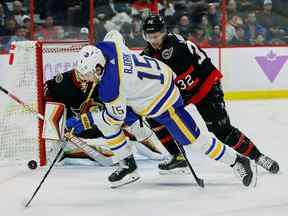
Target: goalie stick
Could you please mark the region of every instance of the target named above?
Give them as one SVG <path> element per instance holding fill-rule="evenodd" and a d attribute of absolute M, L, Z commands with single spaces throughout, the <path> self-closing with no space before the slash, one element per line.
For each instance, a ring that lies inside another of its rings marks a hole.
<path fill-rule="evenodd" d="M 88 145 L 88 143 L 70 133 L 65 133 L 65 138 L 77 147 L 82 149 L 88 155 L 103 165 L 111 165 L 113 161 L 108 158 L 112 156 L 113 156 L 113 152 L 108 150 L 107 148 L 104 148 L 100 146 L 94 146 L 92 147 Z M 4 88 L 0 85 L 0 90 L 6 94 L 30 112 L 39 118 L 39 119 L 44 120 L 44 116 L 38 112 L 30 106 L 26 104 L 13 94 Z"/>

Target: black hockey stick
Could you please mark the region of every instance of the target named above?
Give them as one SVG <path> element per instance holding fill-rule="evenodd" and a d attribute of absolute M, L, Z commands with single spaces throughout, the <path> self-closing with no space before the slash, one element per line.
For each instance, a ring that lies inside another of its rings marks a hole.
<path fill-rule="evenodd" d="M 182 145 L 179 144 L 175 141 L 176 144 L 181 153 L 184 157 L 186 162 L 187 163 L 190 170 L 196 182 L 200 187 L 204 188 L 205 184 L 204 186 L 204 180 L 198 177 L 193 168 L 187 157 L 184 149 Z M 144 122 L 147 126 L 148 127 L 153 131 L 154 130 L 150 127 L 149 122 L 147 125 L 147 122 Z"/>
<path fill-rule="evenodd" d="M 49 168 L 46 172 L 39 184 L 38 186 L 29 200 L 25 205 L 25 208 L 27 208 L 32 201 L 33 199 L 36 195 L 42 185 L 52 169 L 60 156 L 64 148 L 66 143 L 63 140 L 61 148 L 60 147 L 59 151 L 53 161 Z"/>
<path fill-rule="evenodd" d="M 176 143 L 180 151 L 184 157 L 186 161 L 186 163 L 187 163 L 190 170 L 197 183 L 200 187 L 204 188 L 204 180 L 198 177 L 193 168 L 187 157 L 184 149 L 182 145 L 180 145 L 177 143 Z"/>
<path fill-rule="evenodd" d="M 114 156 L 108 154 L 109 152 L 105 155 L 110 155 L 108 156 L 104 156 L 99 153 L 102 150 L 100 146 L 97 152 L 97 148 L 93 148 L 90 146 L 84 141 L 73 135 L 73 131 L 71 131 L 65 133 L 65 139 L 70 141 L 73 144 L 79 148 L 80 148 L 92 158 L 101 163 L 106 165 L 112 163 L 112 161 L 108 157 Z M 49 168 L 46 172 L 42 179 L 40 183 L 29 200 L 25 205 L 25 208 L 28 207 L 31 202 L 36 195 L 42 185 L 57 161 L 61 154 L 65 146 L 66 142 L 67 141 L 63 140 L 62 145 Z M 6 94 L 33 114 L 38 118 L 42 120 L 44 120 L 44 116 L 43 115 L 39 113 L 30 106 L 26 104 L 13 94 L 11 93 L 0 85 L 0 90 Z"/>

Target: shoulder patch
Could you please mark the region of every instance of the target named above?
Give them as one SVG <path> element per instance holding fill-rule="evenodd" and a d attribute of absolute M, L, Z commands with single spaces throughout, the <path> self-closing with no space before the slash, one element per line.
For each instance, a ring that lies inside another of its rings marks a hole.
<path fill-rule="evenodd" d="M 166 49 L 162 51 L 162 58 L 166 60 L 170 59 L 173 53 L 173 47 Z"/>
<path fill-rule="evenodd" d="M 60 73 L 56 75 L 55 79 L 56 83 L 58 83 L 62 82 L 63 78 L 63 74 L 61 73 Z"/>

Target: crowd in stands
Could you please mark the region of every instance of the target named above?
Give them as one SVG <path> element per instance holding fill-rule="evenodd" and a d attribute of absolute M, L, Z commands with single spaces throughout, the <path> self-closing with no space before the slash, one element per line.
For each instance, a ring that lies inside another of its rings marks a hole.
<path fill-rule="evenodd" d="M 286 11 L 288 4 L 288 0 L 168 0 L 94 0 L 94 17 L 92 21 L 94 25 L 95 33 L 95 41 L 100 41 L 108 31 L 115 29 L 119 30 L 123 35 L 129 47 L 141 47 L 145 46 L 145 42 L 143 38 L 141 29 L 143 17 L 150 13 L 155 13 L 158 9 L 160 14 L 165 18 L 169 32 L 179 33 L 186 39 L 194 42 L 203 47 L 230 45 L 284 45 L 288 43 L 288 14 Z M 30 40 L 48 40 L 81 39 L 87 40 L 89 33 L 89 1 L 85 0 L 39 0 L 35 1 L 35 14 L 33 22 L 33 36 L 31 30 L 31 20 L 29 16 L 29 0 L 0 0 L 0 53 L 7 52 L 10 46 L 13 41 Z M 221 4 L 226 1 L 225 5 Z"/>

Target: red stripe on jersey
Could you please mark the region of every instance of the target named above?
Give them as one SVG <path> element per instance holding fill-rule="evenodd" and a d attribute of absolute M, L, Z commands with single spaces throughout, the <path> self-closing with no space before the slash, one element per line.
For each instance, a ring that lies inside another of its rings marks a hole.
<path fill-rule="evenodd" d="M 174 81 L 174 82 L 178 82 L 176 81 L 180 80 L 184 79 L 187 75 L 191 74 L 194 70 L 194 66 L 192 64 L 184 73 L 180 73 L 182 74 L 178 76 L 177 77 Z"/>
<path fill-rule="evenodd" d="M 223 77 L 223 76 L 219 70 L 216 69 L 215 68 L 204 82 L 199 89 L 199 90 L 196 94 L 191 97 L 190 98 L 189 100 L 185 101 L 185 104 L 189 104 L 191 103 L 195 104 L 199 102 L 208 94 L 215 83 Z"/>

